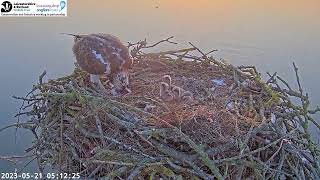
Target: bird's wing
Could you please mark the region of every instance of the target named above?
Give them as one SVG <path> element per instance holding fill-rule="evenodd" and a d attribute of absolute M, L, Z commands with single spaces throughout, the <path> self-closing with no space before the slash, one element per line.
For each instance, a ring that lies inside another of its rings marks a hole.
<path fill-rule="evenodd" d="M 104 34 L 100 33 L 101 34 L 93 34 L 91 35 L 102 39 L 105 41 L 105 51 L 109 58 L 112 63 L 113 64 L 114 64 L 116 69 L 120 70 L 124 69 L 128 69 L 132 64 L 132 59 L 129 53 L 129 51 L 127 47 L 121 43 L 120 39 L 112 35 L 108 34 Z"/>
<path fill-rule="evenodd" d="M 103 51 L 103 44 L 101 45 L 102 42 L 96 39 L 89 36 L 85 36 L 75 43 L 73 47 L 73 51 L 76 57 L 78 63 L 80 67 L 86 71 L 91 74 L 101 74 L 110 73 L 111 70 L 110 63 L 107 56 L 106 55 Z"/>

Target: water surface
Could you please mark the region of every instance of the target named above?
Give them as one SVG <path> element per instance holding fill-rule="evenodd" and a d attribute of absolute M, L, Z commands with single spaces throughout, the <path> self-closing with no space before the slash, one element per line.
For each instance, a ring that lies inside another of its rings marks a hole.
<path fill-rule="evenodd" d="M 37 80 L 38 75 L 46 68 L 49 79 L 72 73 L 74 59 L 71 49 L 73 43 L 72 38 L 58 34 L 62 32 L 79 33 L 106 32 L 119 36 L 124 42 L 129 41 L 134 42 L 146 37 L 150 43 L 174 35 L 180 47 L 188 46 L 188 41 L 192 42 L 206 51 L 216 48 L 220 50 L 213 56 L 222 57 L 235 64 L 256 65 L 261 72 L 276 72 L 287 79 L 290 83 L 294 84 L 294 76 L 291 64 L 294 60 L 301 70 L 304 89 L 309 92 L 313 105 L 320 104 L 320 97 L 317 93 L 320 88 L 319 76 L 320 56 L 320 0 L 284 0 L 280 1 L 274 0 L 263 1 L 251 0 L 199 0 L 195 1 L 179 0 L 110 0 L 106 1 L 94 0 L 87 1 L 83 0 L 69 0 L 69 17 L 65 18 L 0 18 L 0 80 L 1 84 L 0 93 L 0 127 L 16 122 L 13 116 L 17 111 L 19 103 L 11 98 L 12 95 L 24 95 Z M 0 133 L 0 155 L 21 154 L 31 140 L 28 132 L 19 131 L 16 145 L 14 141 L 14 129 Z M 0 171 L 12 172 L 15 166 L 0 160 Z M 170 45 L 161 47 L 163 49 L 173 49 Z M 32 165 L 26 172 L 35 170 Z"/>

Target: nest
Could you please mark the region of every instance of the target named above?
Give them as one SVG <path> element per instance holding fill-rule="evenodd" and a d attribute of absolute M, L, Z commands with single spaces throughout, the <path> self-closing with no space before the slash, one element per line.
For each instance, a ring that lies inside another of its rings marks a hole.
<path fill-rule="evenodd" d="M 308 178 L 314 179 L 319 177 L 319 150 L 310 138 L 307 123 L 316 123 L 311 117 L 318 109 L 310 110 L 308 96 L 301 91 L 294 91 L 282 78 L 269 74 L 271 78 L 264 82 L 254 67 L 236 67 L 223 61 L 216 60 L 193 45 L 186 49 L 156 53 L 143 53 L 142 49 L 151 47 L 144 40 L 134 44 L 130 44 L 131 52 L 135 59 L 133 67 L 130 71 L 130 86 L 132 93 L 119 97 L 99 93 L 89 82 L 89 75 L 77 68 L 68 76 L 42 83 L 43 74 L 39 77 L 39 82 L 26 97 L 15 97 L 25 102 L 21 110 L 30 109 L 25 112 L 20 112 L 17 116 L 26 115 L 31 119 L 24 123 L 18 122 L 15 126 L 31 130 L 36 138 L 26 151 L 34 156 L 42 173 L 47 166 L 64 173 L 72 173 L 79 172 L 82 178 L 95 178 L 102 177 L 114 179 L 215 179 L 224 179 L 249 178 L 253 179 Z M 164 102 L 159 96 L 160 83 L 164 75 L 170 75 L 174 84 L 193 93 L 193 103 L 186 104 L 178 101 Z M 291 96 L 301 99 L 302 105 L 298 106 L 291 102 Z M 107 78 L 101 77 L 103 83 L 107 86 Z M 296 65 L 294 66 L 298 81 L 300 86 Z M 199 57 L 191 52 L 201 52 Z M 285 86 L 278 84 L 279 79 Z"/>

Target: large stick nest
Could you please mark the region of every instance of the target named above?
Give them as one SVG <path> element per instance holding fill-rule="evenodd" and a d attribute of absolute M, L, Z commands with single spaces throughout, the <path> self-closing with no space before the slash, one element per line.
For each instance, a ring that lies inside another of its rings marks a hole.
<path fill-rule="evenodd" d="M 198 178 L 203 179 L 225 179 L 248 178 L 254 179 L 305 178 L 319 178 L 319 152 L 310 137 L 308 122 L 317 124 L 311 117 L 318 109 L 310 110 L 308 96 L 303 94 L 298 75 L 298 70 L 294 65 L 300 90 L 295 91 L 282 79 L 273 74 L 268 81 L 263 81 L 254 67 L 235 67 L 223 61 L 218 61 L 204 53 L 192 44 L 192 48 L 156 53 L 142 53 L 142 49 L 152 47 L 156 45 L 147 46 L 145 40 L 130 45 L 135 61 L 130 73 L 130 87 L 133 93 L 118 97 L 98 93 L 89 82 L 89 75 L 77 68 L 68 76 L 42 83 L 43 74 L 39 82 L 25 98 L 15 97 L 26 102 L 21 109 L 32 108 L 28 112 L 20 112 L 18 116 L 25 114 L 31 118 L 27 123 L 19 123 L 15 126 L 30 129 L 36 137 L 27 152 L 33 155 L 38 163 L 41 172 L 48 166 L 61 172 L 68 173 L 79 172 L 83 178 L 92 178 L 103 177 L 119 179 L 143 179 L 147 178 L 182 179 Z M 170 75 L 174 84 L 192 93 L 194 100 L 190 105 L 175 101 L 165 103 L 159 96 L 160 83 L 164 75 Z M 302 106 L 294 105 L 291 101 L 291 96 L 301 99 Z M 278 84 L 277 79 L 284 83 L 284 88 Z M 107 88 L 107 78 L 101 77 Z M 160 42 L 170 42 L 169 38 Z M 194 52 L 199 52 L 201 56 L 196 56 Z"/>

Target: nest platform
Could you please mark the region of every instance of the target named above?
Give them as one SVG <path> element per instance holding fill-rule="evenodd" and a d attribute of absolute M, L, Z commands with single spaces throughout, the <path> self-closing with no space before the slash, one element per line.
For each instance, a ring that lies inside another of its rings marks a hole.
<path fill-rule="evenodd" d="M 292 88 L 280 77 L 275 74 L 269 74 L 270 78 L 264 82 L 254 66 L 244 66 L 236 67 L 224 61 L 214 59 L 194 46 L 186 49 L 156 53 L 144 53 L 141 49 L 149 47 L 144 40 L 131 45 L 134 64 L 130 72 L 130 87 L 132 93 L 117 97 L 107 94 L 102 94 L 95 90 L 89 82 L 89 75 L 77 68 L 71 75 L 42 83 L 43 73 L 39 78 L 39 82 L 26 97 L 16 97 L 24 102 L 18 116 L 26 115 L 31 118 L 26 122 L 18 122 L 15 126 L 31 130 L 35 137 L 32 145 L 25 151 L 35 157 L 41 173 L 48 167 L 64 173 L 72 173 L 79 172 L 82 178 L 93 179 L 227 179 L 319 179 L 319 150 L 311 139 L 308 124 L 317 123 L 311 116 L 320 109 L 310 109 L 308 97 L 301 89 L 297 66 L 294 67 L 300 89 L 296 91 Z M 193 93 L 193 103 L 185 104 L 177 101 L 165 102 L 159 97 L 160 83 L 164 75 L 170 75 L 174 84 Z M 300 98 L 302 105 L 297 105 L 292 102 L 291 97 Z M 106 77 L 101 77 L 102 82 L 108 88 Z M 192 52 L 200 52 L 199 56 L 192 54 Z"/>

